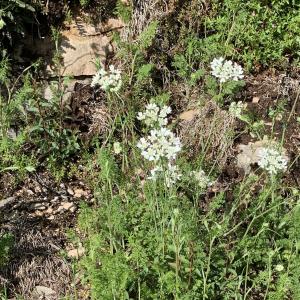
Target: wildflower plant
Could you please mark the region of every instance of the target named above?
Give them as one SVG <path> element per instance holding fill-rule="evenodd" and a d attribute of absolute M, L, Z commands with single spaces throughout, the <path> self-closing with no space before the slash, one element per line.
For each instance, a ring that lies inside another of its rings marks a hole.
<path fill-rule="evenodd" d="M 258 156 L 259 158 L 258 163 L 259 167 L 260 167 L 268 172 L 271 176 L 273 175 L 277 175 L 278 173 L 286 171 L 288 162 L 287 158 L 283 155 L 277 150 L 273 148 L 263 148 L 259 151 Z"/>
<path fill-rule="evenodd" d="M 211 74 L 218 79 L 220 83 L 224 83 L 231 80 L 235 81 L 242 80 L 244 77 L 243 70 L 241 66 L 236 63 L 234 63 L 230 60 L 226 60 L 222 57 L 218 58 L 215 58 L 211 63 Z"/>
<path fill-rule="evenodd" d="M 94 87 L 100 86 L 101 89 L 107 92 L 118 92 L 122 86 L 121 71 L 117 69 L 112 65 L 111 66 L 110 64 L 108 72 L 102 68 L 96 73 L 92 79 L 91 86 Z"/>
<path fill-rule="evenodd" d="M 148 127 L 161 126 L 166 126 L 168 122 L 167 116 L 171 113 L 172 109 L 168 106 L 165 106 L 165 105 L 160 108 L 157 104 L 153 103 L 151 103 L 146 106 L 146 110 L 143 112 L 139 112 L 137 118 L 137 119 L 144 122 Z"/>
<path fill-rule="evenodd" d="M 206 86 L 208 93 L 212 95 L 214 99 L 218 102 L 223 103 L 224 97 L 229 97 L 234 95 L 240 88 L 244 86 L 244 82 L 243 80 L 244 76 L 244 72 L 242 67 L 238 64 L 230 60 L 226 60 L 222 57 L 213 59 L 213 60 L 210 64 L 211 69 L 210 74 L 213 76 L 208 76 L 206 80 Z"/>
<path fill-rule="evenodd" d="M 142 156 L 147 160 L 156 162 L 164 160 L 170 161 L 171 160 L 175 160 L 178 153 L 181 149 L 181 143 L 179 138 L 175 136 L 173 132 L 168 129 L 164 127 L 159 128 L 161 129 L 152 129 L 149 135 L 145 138 L 146 137 L 141 138 L 137 146 L 141 151 Z"/>
<path fill-rule="evenodd" d="M 210 179 L 210 177 L 206 174 L 204 170 L 200 169 L 199 171 L 192 171 L 190 174 L 191 179 L 195 182 L 200 189 L 204 190 L 208 187 L 213 185 L 214 182 Z"/>
<path fill-rule="evenodd" d="M 240 119 L 245 121 L 245 117 L 243 115 L 243 111 L 246 109 L 247 105 L 248 104 L 241 102 L 243 101 L 238 101 L 240 102 L 232 102 L 229 107 L 229 113 L 236 118 Z"/>
<path fill-rule="evenodd" d="M 178 168 L 174 163 L 179 152 L 181 151 L 182 145 L 179 138 L 169 129 L 165 127 L 168 124 L 167 115 L 171 113 L 171 108 L 168 106 L 164 106 L 160 107 L 156 104 L 147 104 L 145 112 L 139 112 L 137 118 L 139 120 L 144 122 L 151 129 L 149 133 L 146 137 L 142 137 L 137 144 L 138 149 L 139 148 L 144 159 L 154 164 L 153 168 L 149 171 L 151 175 L 147 178 L 151 180 L 156 180 L 159 178 L 164 177 L 166 185 L 169 187 L 182 177 Z"/>

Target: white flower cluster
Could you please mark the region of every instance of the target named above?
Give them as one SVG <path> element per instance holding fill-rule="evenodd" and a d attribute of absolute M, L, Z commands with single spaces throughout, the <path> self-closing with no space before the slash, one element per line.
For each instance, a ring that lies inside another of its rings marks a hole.
<path fill-rule="evenodd" d="M 171 108 L 168 106 L 164 106 L 160 108 L 157 104 L 153 103 L 151 103 L 146 106 L 146 108 L 145 112 L 139 112 L 137 118 L 139 120 L 144 121 L 144 123 L 148 126 L 154 126 L 158 124 L 159 126 L 163 126 L 167 125 L 168 119 L 167 121 L 167 117 L 171 112 Z"/>
<path fill-rule="evenodd" d="M 213 185 L 214 182 L 210 180 L 209 175 L 208 177 L 205 173 L 201 168 L 199 171 L 192 171 L 191 174 L 193 180 L 197 183 L 200 188 L 204 190 L 205 189 L 210 186 Z"/>
<path fill-rule="evenodd" d="M 116 69 L 113 65 L 109 65 L 109 71 L 105 71 L 104 69 L 100 69 L 94 76 L 92 80 L 91 86 L 93 87 L 100 86 L 104 91 L 109 92 L 118 92 L 120 89 L 122 84 L 121 75 L 121 71 Z"/>
<path fill-rule="evenodd" d="M 148 177 L 148 179 L 153 180 L 155 180 L 160 177 L 165 176 L 165 180 L 167 187 L 169 187 L 178 181 L 182 176 L 177 166 L 170 163 L 168 163 L 167 167 L 165 170 L 160 166 L 158 166 L 152 169 L 150 173 L 151 173 L 151 176 Z"/>
<path fill-rule="evenodd" d="M 241 118 L 243 110 L 245 110 L 247 106 L 247 104 L 242 102 L 243 101 L 238 101 L 240 102 L 235 103 L 237 102 L 232 102 L 229 107 L 229 113 L 233 116 L 237 118 Z"/>
<path fill-rule="evenodd" d="M 152 129 L 149 135 L 145 138 L 141 138 L 137 145 L 137 146 L 141 151 L 143 157 L 147 160 L 157 162 L 166 159 L 169 161 L 175 159 L 177 154 L 181 149 L 181 143 L 178 137 L 177 137 L 168 129 L 164 127 L 159 128 L 161 129 Z"/>
<path fill-rule="evenodd" d="M 150 104 L 146 106 L 146 111 L 143 113 L 139 112 L 137 118 L 143 121 L 148 126 L 152 128 L 148 136 L 140 139 L 137 146 L 141 151 L 142 156 L 149 161 L 154 162 L 155 166 L 150 172 L 151 174 L 147 179 L 153 180 L 157 180 L 157 178 L 164 178 L 166 186 L 169 187 L 181 178 L 181 174 L 177 166 L 173 164 L 179 151 L 181 150 L 182 146 L 179 138 L 174 135 L 174 133 L 164 126 L 168 124 L 167 115 L 171 113 L 171 108 L 167 106 L 160 107 L 155 104 Z"/>
<path fill-rule="evenodd" d="M 287 165 L 288 161 L 286 157 L 281 154 L 278 150 L 271 148 L 262 148 L 258 153 L 259 160 L 258 161 L 258 165 L 262 168 L 266 170 L 270 175 L 276 175 L 277 173 L 285 171 L 287 169 Z"/>
<path fill-rule="evenodd" d="M 218 58 L 215 58 L 211 63 L 211 70 L 212 68 L 211 74 L 217 78 L 218 78 L 221 83 L 231 80 L 237 81 L 244 78 L 243 71 L 242 67 L 236 63 L 234 63 L 230 60 L 226 60 L 222 57 Z"/>

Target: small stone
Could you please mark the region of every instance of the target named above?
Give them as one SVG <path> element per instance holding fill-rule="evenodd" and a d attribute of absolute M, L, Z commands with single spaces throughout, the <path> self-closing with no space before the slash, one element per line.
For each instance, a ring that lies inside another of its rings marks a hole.
<path fill-rule="evenodd" d="M 76 211 L 76 207 L 74 206 L 69 209 L 70 211 L 70 212 L 74 213 Z"/>
<path fill-rule="evenodd" d="M 37 185 L 34 189 L 35 193 L 41 193 L 42 191 L 40 187 L 38 186 Z"/>
<path fill-rule="evenodd" d="M 67 191 L 70 195 L 74 195 L 74 191 L 69 187 L 67 190 Z"/>
<path fill-rule="evenodd" d="M 46 209 L 46 208 L 45 204 L 41 203 L 34 203 L 30 205 L 30 208 L 36 210 L 42 210 Z"/>
<path fill-rule="evenodd" d="M 56 292 L 50 288 L 43 286 L 36 286 L 36 291 L 38 295 L 45 297 L 53 296 L 56 295 Z"/>
<path fill-rule="evenodd" d="M 54 213 L 53 212 L 53 208 L 49 207 L 45 212 L 45 213 L 50 214 Z"/>
<path fill-rule="evenodd" d="M 17 197 L 11 196 L 13 197 L 9 197 L 5 199 L 0 201 L 0 209 L 6 206 L 7 205 L 11 204 L 16 198 Z"/>
<path fill-rule="evenodd" d="M 258 97 L 253 97 L 252 102 L 253 103 L 258 103 L 260 100 L 260 98 Z"/>
<path fill-rule="evenodd" d="M 35 211 L 33 215 L 36 217 L 41 217 L 45 214 L 41 211 L 37 210 L 38 211 Z"/>
<path fill-rule="evenodd" d="M 34 192 L 32 190 L 28 189 L 27 192 L 28 195 L 34 195 Z"/>
<path fill-rule="evenodd" d="M 74 208 L 74 203 L 70 202 L 62 202 L 61 204 L 56 211 L 58 213 L 63 211 L 64 210 L 70 210 L 73 206 Z"/>
<path fill-rule="evenodd" d="M 66 203 L 62 203 L 63 208 L 66 210 L 67 210 L 74 206 L 74 203 L 70 202 L 64 202 Z"/>
<path fill-rule="evenodd" d="M 54 215 L 49 216 L 47 219 L 50 220 L 54 220 L 55 216 L 54 218 Z"/>
<path fill-rule="evenodd" d="M 73 249 L 69 250 L 67 254 L 69 258 L 73 258 L 77 259 L 81 257 L 85 252 L 85 251 L 84 247 L 80 246 L 76 249 Z"/>
<path fill-rule="evenodd" d="M 87 196 L 87 192 L 82 189 L 75 189 L 74 193 L 74 197 L 76 198 L 80 198 L 84 196 Z"/>
<path fill-rule="evenodd" d="M 59 198 L 60 197 L 56 196 L 51 200 L 52 204 L 54 202 L 58 202 Z"/>

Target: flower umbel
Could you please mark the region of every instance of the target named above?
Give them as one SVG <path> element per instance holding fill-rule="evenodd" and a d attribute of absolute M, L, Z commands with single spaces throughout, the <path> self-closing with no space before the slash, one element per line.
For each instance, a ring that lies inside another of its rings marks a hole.
<path fill-rule="evenodd" d="M 271 175 L 275 175 L 286 170 L 288 161 L 286 157 L 281 154 L 278 150 L 271 148 L 263 148 L 259 151 L 258 156 L 259 157 L 258 164 L 259 166 L 264 169 Z"/>
<path fill-rule="evenodd" d="M 167 125 L 168 119 L 167 121 L 167 117 L 171 112 L 171 108 L 168 106 L 163 106 L 160 108 L 157 104 L 153 103 L 151 103 L 146 106 L 146 111 L 144 112 L 139 112 L 137 118 L 137 119 L 142 121 L 148 126 L 154 126 L 156 125 L 163 126 Z"/>
<path fill-rule="evenodd" d="M 175 159 L 177 154 L 181 149 L 181 143 L 178 137 L 176 137 L 168 128 L 161 127 L 159 130 L 155 129 L 151 130 L 149 135 L 145 138 L 141 138 L 137 146 L 142 152 L 142 156 L 147 160 L 156 162 L 162 160 L 167 160 L 169 161 Z"/>
<path fill-rule="evenodd" d="M 243 71 L 242 67 L 236 63 L 234 63 L 230 60 L 226 60 L 222 57 L 218 58 L 215 58 L 211 63 L 211 70 L 212 68 L 211 74 L 217 78 L 218 78 L 221 83 L 223 83 L 230 80 L 236 81 L 240 80 L 244 78 Z"/>
<path fill-rule="evenodd" d="M 240 102 L 235 103 L 237 102 L 232 102 L 229 107 L 229 113 L 235 117 L 237 118 L 241 118 L 243 110 L 247 107 L 247 104 L 242 102 L 243 101 L 238 101 Z"/>
<path fill-rule="evenodd" d="M 168 163 L 167 168 L 164 170 L 161 166 L 155 167 L 150 171 L 151 174 L 152 175 L 147 178 L 151 180 L 156 180 L 160 177 L 164 176 L 165 182 L 167 186 L 168 187 L 169 187 L 177 182 L 182 176 L 177 166 L 170 163 Z"/>
<path fill-rule="evenodd" d="M 150 172 L 149 180 L 156 180 L 159 178 L 163 179 L 167 187 L 173 185 L 176 181 L 180 179 L 182 175 L 177 167 L 174 163 L 176 157 L 182 146 L 179 138 L 174 135 L 175 134 L 164 126 L 168 123 L 167 117 L 171 112 L 171 108 L 168 106 L 159 107 L 156 103 L 151 103 L 146 106 L 145 112 L 139 112 L 137 118 L 145 123 L 149 127 L 153 128 L 148 136 L 141 138 L 138 143 L 137 146 L 141 151 L 142 156 L 149 161 L 154 162 L 154 166 Z"/>
<path fill-rule="evenodd" d="M 192 171 L 191 174 L 192 179 L 195 180 L 195 181 L 200 188 L 204 190 L 205 189 L 210 186 L 213 185 L 213 181 L 210 180 L 209 176 L 207 176 L 205 172 L 201 169 L 198 171 Z"/>
<path fill-rule="evenodd" d="M 120 90 L 122 84 L 121 75 L 121 71 L 116 69 L 113 65 L 109 65 L 109 71 L 105 71 L 104 69 L 100 69 L 94 76 L 92 80 L 91 86 L 93 87 L 100 86 L 104 91 L 109 92 L 116 92 Z"/>

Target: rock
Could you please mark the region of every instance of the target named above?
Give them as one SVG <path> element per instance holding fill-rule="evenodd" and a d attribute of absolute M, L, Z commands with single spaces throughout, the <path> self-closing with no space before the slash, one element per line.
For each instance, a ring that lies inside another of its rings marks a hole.
<path fill-rule="evenodd" d="M 74 192 L 74 197 L 76 198 L 80 198 L 84 196 L 87 196 L 88 193 L 82 189 L 78 188 L 79 189 L 75 189 Z"/>
<path fill-rule="evenodd" d="M 42 192 L 42 188 L 41 190 L 40 186 L 36 185 L 34 189 L 34 192 L 37 193 L 41 193 Z"/>
<path fill-rule="evenodd" d="M 0 201 L 0 209 L 5 207 L 6 206 L 13 203 L 16 198 L 17 197 L 11 196 L 13 197 L 9 197 Z"/>
<path fill-rule="evenodd" d="M 65 190 L 65 185 L 66 184 L 62 183 L 58 186 L 62 189 Z"/>
<path fill-rule="evenodd" d="M 82 84 L 83 85 L 90 85 L 91 81 L 91 79 L 90 78 L 87 78 L 83 79 L 71 79 L 67 81 L 64 82 L 65 88 L 64 86 L 63 101 L 64 104 L 68 104 L 69 102 L 69 100 L 74 90 L 75 84 L 78 83 Z M 54 82 L 50 80 L 49 81 L 45 83 L 45 87 L 43 92 L 43 96 L 46 100 L 50 100 L 52 99 L 54 95 L 53 90 L 56 89 L 57 82 Z"/>
<path fill-rule="evenodd" d="M 7 133 L 8 137 L 9 137 L 14 140 L 17 138 L 17 131 L 13 128 L 9 128 L 7 131 Z"/>
<path fill-rule="evenodd" d="M 50 201 L 53 203 L 58 202 L 59 201 L 59 197 L 57 196 L 56 196 Z"/>
<path fill-rule="evenodd" d="M 74 203 L 70 202 L 66 202 L 62 203 L 63 208 L 66 210 L 67 210 L 74 206 Z"/>
<path fill-rule="evenodd" d="M 259 97 L 253 97 L 252 102 L 253 103 L 258 103 L 260 99 Z"/>
<path fill-rule="evenodd" d="M 36 286 L 35 288 L 38 295 L 45 297 L 46 299 L 48 298 L 56 295 L 56 292 L 50 288 L 43 286 Z"/>
<path fill-rule="evenodd" d="M 73 192 L 72 188 L 69 187 L 67 190 L 67 191 L 70 195 L 74 195 L 74 190 Z"/>
<path fill-rule="evenodd" d="M 42 210 L 46 209 L 46 207 L 44 203 L 34 203 L 30 205 L 30 208 L 34 210 Z"/>
<path fill-rule="evenodd" d="M 49 207 L 45 212 L 45 213 L 50 214 L 54 213 L 53 212 L 53 208 Z"/>
<path fill-rule="evenodd" d="M 199 110 L 190 110 L 186 111 L 182 113 L 179 115 L 179 119 L 189 121 L 193 120 L 195 116 L 199 113 Z"/>
<path fill-rule="evenodd" d="M 74 213 L 76 211 L 76 207 L 74 206 L 69 209 L 70 211 L 70 212 Z"/>
<path fill-rule="evenodd" d="M 67 252 L 67 254 L 69 258 L 73 258 L 77 259 L 81 257 L 85 252 L 84 246 L 83 248 L 81 244 L 77 249 L 72 249 Z"/>
<path fill-rule="evenodd" d="M 64 210 L 72 210 L 70 209 L 74 207 L 74 203 L 70 202 L 62 202 L 61 204 L 56 211 L 57 213 L 58 211 L 58 213 L 63 211 Z"/>
<path fill-rule="evenodd" d="M 89 24 L 82 22 L 80 23 L 75 21 L 71 24 L 69 29 L 62 32 L 61 37 L 60 50 L 62 54 L 62 67 L 60 72 L 62 76 L 91 76 L 96 73 L 97 69 L 94 63 L 98 57 L 103 64 L 107 57 L 113 50 L 111 43 L 111 38 L 105 35 L 102 35 L 96 27 L 94 28 Z M 50 76 L 58 75 L 48 65 L 47 70 Z"/>
<path fill-rule="evenodd" d="M 36 217 L 41 217 L 45 214 L 41 211 L 38 210 L 34 212 L 33 216 Z"/>
<path fill-rule="evenodd" d="M 124 26 L 125 25 L 123 21 L 119 19 L 111 18 L 109 19 L 108 19 L 106 23 L 102 24 L 102 33 L 104 33 L 110 31 L 114 31 L 122 29 Z"/>
<path fill-rule="evenodd" d="M 27 190 L 27 194 L 30 195 L 34 195 L 34 192 L 32 190 L 28 189 Z"/>

